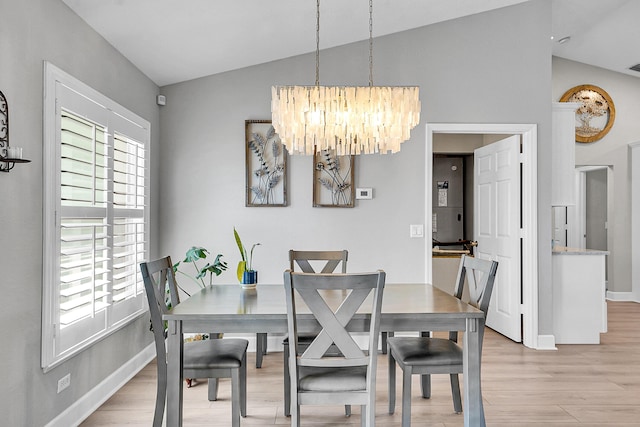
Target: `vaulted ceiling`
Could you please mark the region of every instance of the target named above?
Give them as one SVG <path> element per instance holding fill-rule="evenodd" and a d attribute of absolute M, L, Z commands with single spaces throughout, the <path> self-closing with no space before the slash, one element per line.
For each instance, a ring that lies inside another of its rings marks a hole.
<path fill-rule="evenodd" d="M 143 72 L 160 86 L 170 84 L 314 51 L 316 2 L 309 0 L 193 0 L 186 1 L 165 0 L 62 0 Z M 640 14 L 640 0 L 552 0 L 553 54 L 561 57 L 640 77 L 640 73 L 628 70 L 630 66 L 640 63 L 640 27 L 635 20 Z M 516 4 L 530 0 L 373 0 L 373 27 L 375 37 Z M 367 39 L 369 34 L 368 4 L 367 0 L 321 0 L 320 41 L 321 49 Z M 571 39 L 563 43 L 557 43 L 568 35 Z"/>

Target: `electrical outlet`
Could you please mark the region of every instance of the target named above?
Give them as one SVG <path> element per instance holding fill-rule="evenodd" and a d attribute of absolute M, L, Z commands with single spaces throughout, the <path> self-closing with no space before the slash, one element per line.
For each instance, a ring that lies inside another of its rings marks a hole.
<path fill-rule="evenodd" d="M 57 393 L 59 393 L 70 386 L 71 381 L 70 377 L 70 373 L 59 379 L 57 389 Z"/>

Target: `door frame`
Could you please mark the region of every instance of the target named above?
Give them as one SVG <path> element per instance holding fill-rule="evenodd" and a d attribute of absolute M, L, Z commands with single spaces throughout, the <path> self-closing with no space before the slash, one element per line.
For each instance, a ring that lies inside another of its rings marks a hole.
<path fill-rule="evenodd" d="M 522 341 L 525 346 L 532 348 L 539 348 L 538 321 L 538 232 L 537 173 L 537 124 L 471 124 L 449 123 L 428 123 L 426 127 L 425 168 L 425 230 L 432 230 L 432 181 L 433 159 L 433 134 L 437 133 L 456 134 L 491 134 L 520 135 L 522 146 L 522 187 L 521 191 L 522 209 L 522 228 L 521 232 L 522 244 L 522 304 L 521 308 L 523 327 Z M 432 283 L 432 242 L 425 237 L 425 282 Z"/>

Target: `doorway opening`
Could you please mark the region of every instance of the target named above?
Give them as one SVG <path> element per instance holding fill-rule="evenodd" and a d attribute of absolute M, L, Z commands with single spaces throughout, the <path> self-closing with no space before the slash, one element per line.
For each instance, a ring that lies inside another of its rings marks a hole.
<path fill-rule="evenodd" d="M 576 205 L 566 207 L 566 246 L 584 249 L 594 249 L 608 251 L 612 244 L 612 236 L 608 231 L 608 218 L 612 216 L 609 211 L 612 204 L 610 198 L 613 193 L 613 170 L 611 166 L 602 165 L 598 166 L 576 166 Z M 607 284 L 613 280 L 613 271 L 611 267 L 612 257 L 607 257 L 605 272 Z"/>
<path fill-rule="evenodd" d="M 433 230 L 433 152 L 435 134 L 482 135 L 488 138 L 500 139 L 497 135 L 518 135 L 521 141 L 522 177 L 520 196 L 522 202 L 521 233 L 522 261 L 521 281 L 520 285 L 522 290 L 522 341 L 525 346 L 533 348 L 547 348 L 546 343 L 540 341 L 538 334 L 538 285 L 537 238 L 537 128 L 536 124 L 427 124 L 425 155 L 425 226 L 427 230 Z M 425 243 L 425 281 L 433 284 L 433 271 L 432 242 L 427 239 Z"/>

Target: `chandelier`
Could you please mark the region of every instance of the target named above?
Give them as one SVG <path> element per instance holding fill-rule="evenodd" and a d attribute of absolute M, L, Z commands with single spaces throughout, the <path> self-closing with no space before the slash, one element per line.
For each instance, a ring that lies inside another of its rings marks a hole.
<path fill-rule="evenodd" d="M 317 150 L 334 149 L 337 155 L 342 155 L 399 152 L 401 143 L 409 139 L 411 130 L 419 123 L 421 106 L 418 87 L 403 87 L 373 86 L 373 67 L 372 0 L 369 1 L 369 86 L 319 86 L 319 46 L 320 0 L 317 0 L 316 27 L 316 80 L 314 86 L 272 86 L 272 125 L 290 154 L 312 155 Z"/>

